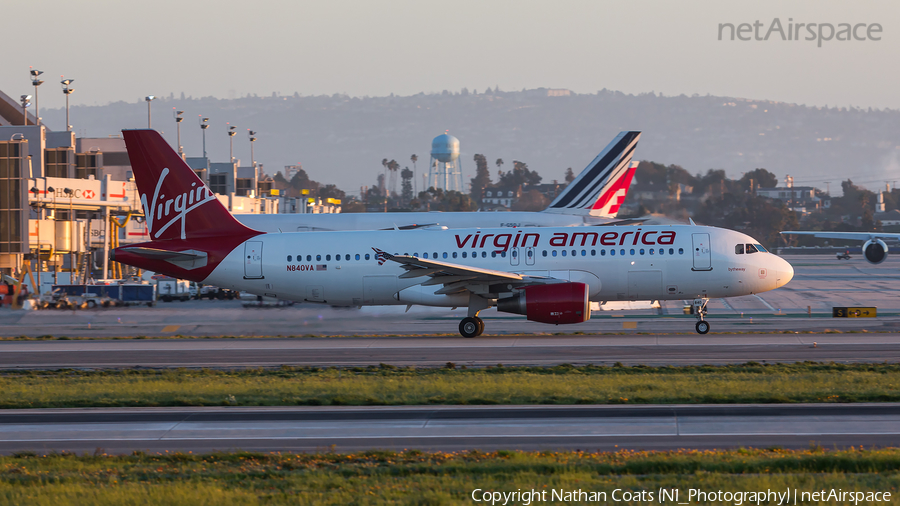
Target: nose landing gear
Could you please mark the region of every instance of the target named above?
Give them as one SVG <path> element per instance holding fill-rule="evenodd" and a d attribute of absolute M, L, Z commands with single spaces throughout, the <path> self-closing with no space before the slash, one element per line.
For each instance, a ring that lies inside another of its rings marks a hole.
<path fill-rule="evenodd" d="M 695 326 L 696 332 L 702 335 L 709 333 L 710 328 L 710 323 L 704 320 L 704 316 L 708 313 L 706 307 L 709 300 L 708 298 L 698 298 L 693 300 L 692 306 L 693 312 L 696 316 L 698 321 Z"/>

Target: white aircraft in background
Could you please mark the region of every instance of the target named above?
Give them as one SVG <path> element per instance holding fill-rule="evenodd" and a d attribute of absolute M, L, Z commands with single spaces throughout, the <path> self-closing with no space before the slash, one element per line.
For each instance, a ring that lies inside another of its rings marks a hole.
<path fill-rule="evenodd" d="M 811 235 L 818 238 L 840 239 L 854 241 L 864 241 L 862 248 L 863 254 L 865 258 L 869 263 L 876 264 L 880 264 L 887 258 L 889 248 L 883 239 L 900 240 L 900 233 L 862 232 L 839 232 L 817 231 L 784 231 L 780 234 L 787 235 Z"/>
<path fill-rule="evenodd" d="M 263 232 L 325 231 L 346 230 L 411 229 L 432 226 L 455 228 L 480 227 L 486 228 L 501 227 L 604 225 L 612 223 L 628 192 L 637 164 L 631 160 L 642 132 L 623 131 L 557 196 L 545 210 L 538 212 L 395 212 L 391 213 L 285 214 L 251 214 L 234 216 L 244 225 Z"/>
<path fill-rule="evenodd" d="M 152 241 L 114 249 L 112 260 L 175 277 L 280 299 L 349 306 L 388 305 L 467 306 L 469 315 L 461 320 L 459 330 L 464 337 L 476 337 L 485 330 L 479 312 L 492 306 L 503 312 L 525 315 L 529 320 L 551 324 L 579 323 L 590 319 L 590 301 L 694 299 L 697 332 L 705 335 L 710 327 L 704 316 L 709 298 L 740 296 L 768 291 L 786 284 L 794 276 L 791 264 L 765 251 L 753 238 L 735 231 L 693 225 L 468 229 L 452 230 L 429 228 L 410 231 L 362 231 L 265 233 L 241 225 L 155 130 L 127 130 L 123 132 Z"/>

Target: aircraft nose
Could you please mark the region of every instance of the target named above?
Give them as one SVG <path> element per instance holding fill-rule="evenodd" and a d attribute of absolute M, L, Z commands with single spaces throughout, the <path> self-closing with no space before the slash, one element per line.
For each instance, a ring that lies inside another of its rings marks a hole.
<path fill-rule="evenodd" d="M 794 271 L 792 265 L 781 257 L 776 257 L 776 288 L 786 285 L 793 277 Z"/>

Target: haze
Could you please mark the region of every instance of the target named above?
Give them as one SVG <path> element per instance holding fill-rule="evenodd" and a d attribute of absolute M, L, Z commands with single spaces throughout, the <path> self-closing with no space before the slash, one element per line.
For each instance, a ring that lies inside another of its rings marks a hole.
<path fill-rule="evenodd" d="M 34 0 L 17 6 L 5 27 L 6 47 L 0 89 L 13 96 L 32 92 L 27 74 L 29 66 L 45 71 L 40 108 L 61 108 L 65 102 L 55 76 L 62 74 L 75 80 L 72 105 L 100 105 L 119 100 L 134 102 L 149 94 L 228 98 L 276 93 L 310 95 L 342 93 L 358 96 L 410 95 L 422 92 L 477 90 L 498 86 L 503 90 L 544 87 L 590 93 L 605 88 L 630 93 L 709 94 L 815 105 L 900 108 L 900 96 L 896 93 L 898 50 L 896 22 L 900 9 L 896 2 L 858 2 L 809 0 L 728 2 L 708 0 L 688 2 L 648 1 L 478 1 L 432 2 L 400 0 L 381 2 L 354 0 L 320 2 L 277 0 L 250 3 L 233 0 L 131 2 Z M 808 41 L 717 41 L 718 23 L 768 23 L 774 18 L 806 23 L 878 23 L 883 26 L 882 41 L 828 41 L 820 48 Z"/>

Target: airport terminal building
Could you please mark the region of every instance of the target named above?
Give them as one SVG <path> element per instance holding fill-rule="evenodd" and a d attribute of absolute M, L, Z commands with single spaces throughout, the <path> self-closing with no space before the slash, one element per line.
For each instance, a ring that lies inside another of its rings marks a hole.
<path fill-rule="evenodd" d="M 42 286 L 54 283 L 82 283 L 91 280 L 119 278 L 129 273 L 127 266 L 109 263 L 109 250 L 117 246 L 149 239 L 124 140 L 119 135 L 97 138 L 78 138 L 73 131 L 52 131 L 12 98 L 0 91 L 0 273 L 18 278 L 29 269 Z M 239 161 L 212 163 L 206 157 L 186 159 L 188 163 L 215 192 L 224 205 L 235 214 L 290 212 L 298 208 L 295 202 L 288 202 L 273 191 L 271 178 L 261 177 L 257 166 L 241 167 Z"/>

